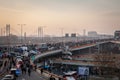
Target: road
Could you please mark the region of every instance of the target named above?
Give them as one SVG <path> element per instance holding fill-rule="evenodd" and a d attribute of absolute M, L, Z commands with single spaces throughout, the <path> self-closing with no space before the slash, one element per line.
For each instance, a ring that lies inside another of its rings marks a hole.
<path fill-rule="evenodd" d="M 33 71 L 32 70 L 31 75 L 30 77 L 27 73 L 25 74 L 23 74 L 16 79 L 18 80 L 48 80 L 48 78 L 43 75 L 42 75 L 37 72 Z"/>

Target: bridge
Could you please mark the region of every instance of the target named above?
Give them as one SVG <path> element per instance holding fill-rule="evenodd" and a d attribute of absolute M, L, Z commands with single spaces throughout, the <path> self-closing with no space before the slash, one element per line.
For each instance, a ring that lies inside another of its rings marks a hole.
<path fill-rule="evenodd" d="M 110 42 L 112 41 L 105 41 L 103 42 L 98 42 L 84 45 L 75 47 L 70 47 L 70 51 L 73 52 L 73 51 L 80 50 L 92 47 L 96 46 Z M 55 55 L 60 55 L 61 54 L 63 50 L 61 49 L 57 50 L 56 50 L 43 53 L 39 55 L 37 55 L 35 56 L 35 60 L 46 57 L 49 57 Z"/>
<path fill-rule="evenodd" d="M 118 41 L 101 41 L 103 42 L 99 42 L 84 44 L 86 45 L 76 46 L 70 47 L 70 51 L 73 52 L 73 51 L 82 50 L 88 48 L 89 48 L 100 45 L 105 44 L 111 42 L 109 43 L 120 44 L 120 42 Z M 99 66 L 94 64 L 94 63 L 99 64 L 99 62 L 88 62 L 84 63 L 83 61 L 69 60 L 58 60 L 60 59 L 53 61 L 54 63 L 67 64 L 80 65 L 89 66 L 87 65 L 92 66 Z M 20 76 L 17 80 L 23 80 L 21 79 L 26 80 L 46 80 L 49 78 L 47 77 L 46 77 L 34 71 L 30 74 L 33 74 L 29 77 L 28 75 L 24 75 Z M 58 55 L 62 55 L 61 54 L 63 50 L 62 49 L 58 49 L 58 50 L 49 51 L 35 56 L 35 60 L 33 61 L 35 61 L 42 58 L 50 57 Z"/>

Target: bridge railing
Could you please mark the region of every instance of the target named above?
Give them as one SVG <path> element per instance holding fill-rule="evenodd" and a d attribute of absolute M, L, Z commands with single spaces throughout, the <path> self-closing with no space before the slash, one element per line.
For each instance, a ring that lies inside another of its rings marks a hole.
<path fill-rule="evenodd" d="M 54 79 L 55 77 L 55 80 L 63 80 L 63 77 L 55 74 L 53 73 L 48 72 L 50 71 L 44 70 L 43 69 L 44 76 L 48 77 L 49 79 L 51 75 Z M 41 73 L 41 68 L 39 68 L 38 69 Z"/>

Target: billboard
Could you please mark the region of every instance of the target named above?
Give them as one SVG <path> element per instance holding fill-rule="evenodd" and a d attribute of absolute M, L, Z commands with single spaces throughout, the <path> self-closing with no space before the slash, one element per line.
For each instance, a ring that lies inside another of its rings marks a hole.
<path fill-rule="evenodd" d="M 78 67 L 78 74 L 81 75 L 86 76 L 84 75 L 89 75 L 89 67 Z"/>

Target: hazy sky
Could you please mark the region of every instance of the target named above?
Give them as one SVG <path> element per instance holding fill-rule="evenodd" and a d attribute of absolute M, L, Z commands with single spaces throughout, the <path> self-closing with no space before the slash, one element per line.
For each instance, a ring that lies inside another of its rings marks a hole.
<path fill-rule="evenodd" d="M 12 33 L 14 33 L 18 35 L 20 35 L 20 26 L 16 25 L 19 24 L 25 24 L 27 25 L 22 28 L 24 29 L 23 32 L 27 32 L 27 35 L 37 35 L 37 28 L 40 26 L 45 26 L 44 31 L 45 34 L 52 35 L 61 35 L 61 28 L 65 29 L 62 31 L 65 33 L 74 33 L 74 32 L 78 33 L 82 35 L 83 33 L 83 29 L 86 29 L 87 33 L 89 31 L 97 31 L 98 33 L 113 34 L 114 31 L 119 29 L 120 31 L 120 0 L 0 0 L 0 28 L 6 27 L 4 26 L 7 24 L 11 24 L 11 28 Z"/>

